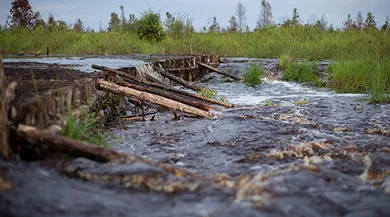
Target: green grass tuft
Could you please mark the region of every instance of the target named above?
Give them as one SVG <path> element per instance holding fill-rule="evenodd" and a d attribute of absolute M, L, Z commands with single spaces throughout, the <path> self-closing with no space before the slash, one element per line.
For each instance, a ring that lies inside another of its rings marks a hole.
<path fill-rule="evenodd" d="M 72 110 L 69 105 L 68 110 L 68 114 L 65 118 L 65 124 L 63 125 L 61 134 L 69 138 L 81 141 L 86 141 L 97 146 L 106 147 L 105 137 L 101 130 L 96 127 L 97 123 L 97 118 L 94 113 L 90 113 L 88 109 L 82 110 L 79 118 L 72 115 Z"/>
<path fill-rule="evenodd" d="M 287 81 L 296 81 L 294 82 L 304 83 L 316 86 L 323 86 L 323 85 L 318 76 L 318 70 L 319 64 L 315 62 L 310 62 L 306 60 L 301 60 L 303 61 L 297 62 L 294 61 L 286 62 L 284 66 L 285 68 L 283 76 L 283 79 Z"/>
<path fill-rule="evenodd" d="M 381 60 L 383 61 L 378 61 L 377 64 L 376 70 L 372 73 L 371 82 L 370 94 L 371 94 L 370 102 L 373 103 L 389 103 L 390 101 L 390 94 L 389 96 L 390 90 L 390 61 L 388 60 Z"/>
<path fill-rule="evenodd" d="M 247 68 L 243 75 L 244 81 L 245 84 L 253 87 L 258 85 L 261 84 L 261 78 L 264 74 L 264 70 L 262 67 L 255 63 L 254 63 L 249 67 Z"/>
<path fill-rule="evenodd" d="M 217 99 L 217 91 L 216 91 L 211 88 L 204 88 L 198 92 L 201 96 L 206 97 L 212 99 Z"/>

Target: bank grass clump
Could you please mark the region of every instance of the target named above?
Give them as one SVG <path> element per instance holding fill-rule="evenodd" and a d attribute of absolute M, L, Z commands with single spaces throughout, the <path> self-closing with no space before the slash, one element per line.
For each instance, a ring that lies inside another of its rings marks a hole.
<path fill-rule="evenodd" d="M 331 75 L 330 85 L 332 89 L 338 92 L 345 93 L 361 93 L 369 89 L 370 85 L 370 78 L 375 70 L 375 66 L 372 61 L 373 60 L 367 59 L 358 59 L 354 60 L 343 60 L 331 65 L 328 70 Z"/>
<path fill-rule="evenodd" d="M 314 61 L 315 62 L 312 62 L 307 60 L 304 60 L 300 61 L 286 61 L 283 66 L 284 70 L 283 79 L 287 81 L 294 81 L 296 82 L 303 83 L 315 86 L 323 86 L 323 84 L 319 78 L 318 74 L 319 72 L 319 63 Z"/>
<path fill-rule="evenodd" d="M 285 53 L 281 55 L 278 60 L 278 65 L 280 69 L 286 69 L 288 65 L 292 63 L 293 61 L 292 57 L 288 54 Z"/>
<path fill-rule="evenodd" d="M 247 85 L 253 87 L 258 85 L 262 83 L 261 78 L 264 74 L 264 70 L 263 67 L 255 63 L 254 62 L 251 66 L 246 69 L 243 75 L 244 80 L 242 81 Z"/>
<path fill-rule="evenodd" d="M 377 61 L 376 68 L 373 72 L 371 77 L 371 81 L 370 94 L 371 95 L 370 100 L 371 103 L 390 103 L 390 62 L 388 59 L 384 59 L 380 61 Z"/>
<path fill-rule="evenodd" d="M 104 134 L 103 134 L 102 130 L 97 127 L 97 122 L 98 120 L 95 114 L 90 112 L 89 109 L 82 109 L 77 117 L 73 113 L 71 106 L 68 106 L 68 112 L 64 119 L 64 125 L 63 123 L 61 134 L 66 137 L 77 140 L 81 141 L 85 141 L 102 147 L 106 147 L 105 138 Z"/>
<path fill-rule="evenodd" d="M 370 102 L 377 103 L 390 102 L 389 96 L 390 90 L 390 61 L 384 57 L 379 57 L 377 58 L 363 58 L 351 60 L 343 60 L 333 64 L 328 68 L 328 72 L 331 76 L 330 83 L 330 87 L 337 92 L 346 93 L 367 93 L 371 95 Z"/>

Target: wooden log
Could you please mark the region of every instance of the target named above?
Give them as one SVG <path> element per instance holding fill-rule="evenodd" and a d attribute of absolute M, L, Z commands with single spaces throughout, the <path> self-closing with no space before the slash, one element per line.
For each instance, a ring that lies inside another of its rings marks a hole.
<path fill-rule="evenodd" d="M 131 81 L 129 80 L 144 84 L 150 86 L 177 93 L 187 96 L 195 98 L 202 101 L 214 104 L 223 106 L 228 108 L 232 108 L 235 106 L 234 105 L 224 102 L 212 99 L 205 97 L 192 93 L 187 92 L 179 89 L 174 88 L 165 84 L 164 85 L 155 83 L 149 82 L 145 80 L 129 74 L 121 71 L 119 70 L 112 69 L 102 66 L 92 65 L 92 68 L 102 70 L 122 76 L 122 77 L 130 79 L 131 80 L 124 79 L 129 82 Z"/>
<path fill-rule="evenodd" d="M 15 96 L 16 90 L 18 87 L 18 86 L 17 82 L 11 82 L 6 89 L 5 94 L 5 103 L 7 106 L 7 110 L 8 110 L 12 100 L 13 100 Z"/>
<path fill-rule="evenodd" d="M 196 108 L 192 106 L 188 105 L 157 95 L 149 93 L 136 90 L 132 88 L 125 87 L 106 81 L 102 79 L 98 79 L 97 82 L 100 88 L 110 92 L 119 93 L 142 100 L 155 104 L 166 107 L 181 111 L 201 117 L 206 118 L 212 118 L 213 116 L 212 114 L 206 111 Z"/>
<path fill-rule="evenodd" d="M 183 97 L 171 92 L 165 91 L 164 90 L 144 85 L 138 85 L 136 84 L 123 81 L 119 81 L 119 84 L 128 87 L 141 91 L 159 95 L 175 101 L 181 102 L 185 104 L 189 105 L 208 111 L 217 109 L 217 108 L 207 105 L 207 104 L 196 101 Z"/>
<path fill-rule="evenodd" d="M 25 125 L 19 124 L 17 128 L 17 135 L 25 139 L 34 145 L 45 144 L 51 150 L 71 155 L 77 157 L 83 157 L 97 161 L 102 162 L 109 162 L 109 161 L 128 157 L 128 155 L 109 149 L 101 147 L 85 142 L 75 140 L 71 139 L 61 136 L 45 132 L 40 131 L 33 127 Z"/>
<path fill-rule="evenodd" d="M 0 155 L 5 158 L 9 158 L 10 154 L 10 148 L 8 140 L 8 135 L 9 137 L 8 130 L 8 118 L 7 103 L 5 98 L 6 92 L 5 83 L 4 70 L 3 66 L 2 57 L 0 53 Z"/>
<path fill-rule="evenodd" d="M 229 73 L 224 72 L 216 68 L 200 62 L 197 62 L 197 64 L 203 67 L 215 72 L 220 74 L 231 78 L 237 80 L 242 80 L 242 78 Z"/>
<path fill-rule="evenodd" d="M 186 87 L 195 91 L 200 91 L 204 88 L 191 84 L 188 82 L 182 79 L 171 74 L 166 72 L 162 67 L 160 64 L 160 69 L 158 71 L 161 75 L 171 80 L 180 84 L 185 87 Z"/>
<path fill-rule="evenodd" d="M 71 139 L 65 137 L 41 131 L 33 127 L 25 125 L 19 124 L 17 128 L 17 135 L 25 139 L 34 145 L 39 146 L 44 146 L 50 149 L 50 150 L 62 153 L 67 154 L 74 157 L 82 157 L 97 161 L 106 163 L 111 161 L 128 162 L 141 162 L 161 168 L 167 172 L 174 174 L 179 177 L 199 177 L 199 176 L 184 169 L 175 167 L 170 165 L 164 164 L 141 158 L 135 155 L 131 155 L 106 148 L 96 146 L 96 145 L 85 142 L 75 140 Z"/>
<path fill-rule="evenodd" d="M 144 75 L 146 79 L 152 82 L 164 85 L 166 85 L 165 83 L 159 80 L 159 79 L 152 75 L 154 72 L 152 66 L 148 64 L 144 64 L 146 65 L 143 65 L 135 67 L 138 73 L 139 74 Z"/>
<path fill-rule="evenodd" d="M 192 98 L 204 102 L 212 104 L 219 105 L 229 108 L 233 108 L 235 106 L 232 104 L 228 104 L 230 103 L 220 101 L 206 97 L 198 95 L 199 94 L 192 93 L 179 89 L 169 86 L 162 86 L 154 83 L 142 82 L 135 81 L 128 79 L 125 78 L 124 80 L 130 83 L 139 84 L 143 84 L 149 86 L 158 88 L 164 90 L 168 91 L 182 95 L 186 97 Z"/>

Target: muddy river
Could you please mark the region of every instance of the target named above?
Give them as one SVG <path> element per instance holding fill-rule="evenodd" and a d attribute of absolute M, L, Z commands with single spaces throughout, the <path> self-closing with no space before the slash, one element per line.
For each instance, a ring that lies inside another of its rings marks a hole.
<path fill-rule="evenodd" d="M 142 122 L 120 123 L 122 127 L 110 129 L 107 133 L 109 146 L 117 150 L 188 170 L 199 176 L 189 178 L 178 176 L 151 165 L 134 163 L 104 165 L 84 159 L 76 159 L 66 163 L 66 169 L 56 169 L 58 162 L 25 163 L 21 162 L 0 162 L 0 216 L 249 216 L 329 216 L 342 217 L 390 216 L 390 105 L 373 105 L 367 103 L 369 96 L 362 94 L 338 94 L 329 90 L 309 87 L 299 84 L 266 78 L 260 86 L 252 88 L 213 74 L 205 78 L 202 85 L 212 88 L 231 103 L 239 105 L 235 108 L 215 111 L 218 118 L 210 120 L 186 118 L 177 121 L 169 118 Z M 219 69 L 239 75 L 251 64 L 238 59 L 232 59 L 231 63 L 220 64 Z M 267 71 L 277 77 L 279 72 L 275 69 L 276 60 L 249 59 L 263 64 Z M 94 63 L 117 68 L 138 64 L 139 59 L 131 63 L 122 60 L 114 62 Z M 141 185 L 135 185 L 134 177 L 144 180 Z M 124 181 L 129 175 L 133 183 Z M 75 61 L 66 64 L 80 64 Z"/>

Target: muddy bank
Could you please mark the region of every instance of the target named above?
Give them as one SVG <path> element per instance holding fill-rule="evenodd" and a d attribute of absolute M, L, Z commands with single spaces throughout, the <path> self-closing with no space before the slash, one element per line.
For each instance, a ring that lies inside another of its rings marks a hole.
<path fill-rule="evenodd" d="M 29 62 L 21 62 L 13 63 L 9 62 L 4 64 L 6 82 L 9 83 L 13 81 L 17 81 L 19 87 L 16 93 L 15 100 L 22 102 L 28 98 L 32 98 L 49 91 L 54 91 L 64 87 L 79 86 L 84 86 L 83 81 L 91 78 L 101 76 L 97 73 L 86 73 L 70 68 L 75 65 L 64 65 Z"/>

